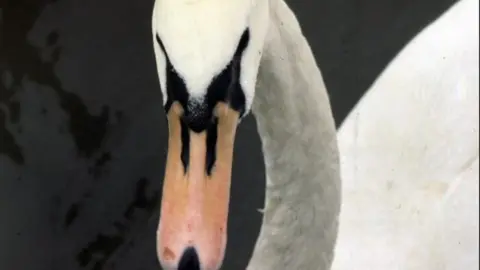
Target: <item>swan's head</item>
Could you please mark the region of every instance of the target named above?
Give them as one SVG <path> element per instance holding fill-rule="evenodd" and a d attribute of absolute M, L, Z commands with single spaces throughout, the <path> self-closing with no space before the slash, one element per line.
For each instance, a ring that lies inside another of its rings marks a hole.
<path fill-rule="evenodd" d="M 269 21 L 268 0 L 156 0 L 152 21 L 153 38 L 156 63 L 169 129 L 168 155 L 164 182 L 160 220 L 157 239 L 157 251 L 160 262 L 165 269 L 219 269 L 225 253 L 233 148 L 237 124 L 249 112 L 254 96 L 257 74 Z"/>

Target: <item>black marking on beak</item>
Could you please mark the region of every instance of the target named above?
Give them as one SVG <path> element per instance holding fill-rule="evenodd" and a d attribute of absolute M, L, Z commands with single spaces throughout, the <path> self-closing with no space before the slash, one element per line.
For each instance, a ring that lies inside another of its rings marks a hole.
<path fill-rule="evenodd" d="M 206 161 L 205 168 L 207 175 L 211 175 L 216 159 L 216 150 L 218 131 L 218 118 L 214 118 L 213 122 L 210 123 L 206 131 L 207 132 L 206 143 Z M 181 125 L 181 141 L 182 145 L 181 154 L 181 160 L 184 167 L 184 173 L 186 173 L 188 169 L 189 164 L 190 142 L 189 126 L 185 122 L 182 117 L 180 121 Z"/>
<path fill-rule="evenodd" d="M 206 149 L 206 169 L 207 175 L 211 175 L 216 159 L 216 151 L 218 127 L 218 118 L 215 118 L 214 123 L 213 123 L 209 126 L 207 130 Z"/>
<path fill-rule="evenodd" d="M 184 169 L 184 173 L 186 173 L 188 169 L 189 163 L 190 143 L 190 138 L 188 126 L 182 118 L 180 118 L 181 130 L 181 141 L 182 145 L 181 154 L 181 160 L 183 164 Z"/>
<path fill-rule="evenodd" d="M 181 258 L 178 266 L 178 270 L 200 270 L 200 265 L 199 258 L 197 252 L 194 247 L 190 247 L 186 249 L 185 250 Z"/>

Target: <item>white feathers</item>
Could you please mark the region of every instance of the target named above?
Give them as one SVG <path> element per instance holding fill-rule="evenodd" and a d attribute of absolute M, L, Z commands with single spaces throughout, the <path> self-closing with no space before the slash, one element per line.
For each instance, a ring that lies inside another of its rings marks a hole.
<path fill-rule="evenodd" d="M 250 9 L 249 1 L 213 1 L 209 0 L 197 1 L 190 5 L 188 2 L 167 0 L 156 0 L 154 10 L 153 27 L 162 40 L 170 60 L 175 69 L 184 80 L 190 95 L 197 97 L 204 95 L 205 91 L 213 77 L 221 72 L 231 60 L 241 36 L 247 25 L 248 13 Z"/>
<path fill-rule="evenodd" d="M 479 98 L 478 35 L 478 0 L 461 0 L 413 39 L 389 65 L 346 120 L 339 131 L 339 141 L 342 164 L 343 188 L 343 202 L 338 240 L 333 270 L 381 270 L 385 269 L 436 270 L 478 269 L 478 239 L 478 210 L 478 169 L 473 170 L 471 164 L 478 159 L 479 150 L 478 103 Z"/>
<path fill-rule="evenodd" d="M 238 0 L 198 0 L 194 1 L 164 0 L 156 0 L 154 8 L 152 22 L 153 37 L 158 34 L 165 48 L 170 61 L 186 85 L 188 91 L 191 96 L 197 98 L 204 96 L 209 85 L 213 78 L 221 72 L 231 60 L 243 33 L 248 27 L 250 31 L 250 42 L 242 58 L 242 70 L 240 81 L 247 100 L 247 110 L 249 108 L 253 98 L 260 56 L 258 52 L 262 45 L 267 26 L 267 19 L 266 8 L 268 1 Z M 165 58 L 159 46 L 154 44 L 159 78 L 165 100 Z"/>

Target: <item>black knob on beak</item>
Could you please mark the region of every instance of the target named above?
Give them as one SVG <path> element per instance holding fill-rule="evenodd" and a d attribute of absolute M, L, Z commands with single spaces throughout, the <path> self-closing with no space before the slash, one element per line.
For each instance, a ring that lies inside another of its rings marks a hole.
<path fill-rule="evenodd" d="M 200 270 L 200 264 L 198 255 L 196 249 L 192 247 L 186 248 L 181 258 L 179 263 L 178 270 Z"/>

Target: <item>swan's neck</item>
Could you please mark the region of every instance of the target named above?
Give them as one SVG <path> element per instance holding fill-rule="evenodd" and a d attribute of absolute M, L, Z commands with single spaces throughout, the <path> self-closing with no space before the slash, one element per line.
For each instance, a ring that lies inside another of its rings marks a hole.
<path fill-rule="evenodd" d="M 293 269 L 329 269 L 332 260 L 337 231 L 337 222 L 340 205 L 340 185 L 339 166 L 335 127 L 325 86 L 321 75 L 309 46 L 293 13 L 282 0 L 273 0 L 271 6 L 271 26 L 259 72 L 258 84 L 254 103 L 252 108 L 257 121 L 258 129 L 262 142 L 267 178 L 266 200 L 262 227 L 248 270 Z"/>

